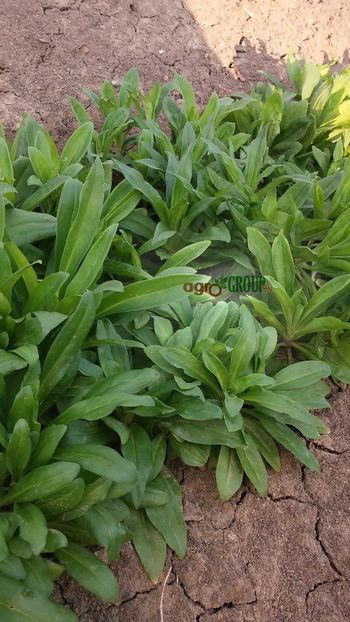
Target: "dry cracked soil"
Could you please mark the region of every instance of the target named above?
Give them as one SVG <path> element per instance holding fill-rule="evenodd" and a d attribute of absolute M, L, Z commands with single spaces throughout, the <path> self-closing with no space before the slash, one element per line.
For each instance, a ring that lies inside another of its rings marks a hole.
<path fill-rule="evenodd" d="M 169 554 L 165 571 L 156 586 L 148 580 L 131 546 L 125 547 L 115 567 L 121 586 L 121 599 L 117 606 L 104 604 L 82 590 L 66 576 L 56 588 L 56 598 L 72 607 L 84 622 L 350 622 L 350 435 L 350 390 L 334 390 L 330 410 L 321 412 L 332 433 L 313 446 L 322 466 L 321 475 L 311 474 L 287 453 L 283 453 L 283 469 L 280 475 L 270 474 L 269 496 L 261 499 L 247 486 L 228 503 L 221 504 L 216 494 L 213 474 L 204 469 L 178 469 L 178 475 L 183 484 L 185 514 L 189 533 L 188 555 L 180 561 Z M 285 79 L 284 58 L 289 50 L 302 50 L 312 61 L 336 60 L 341 64 L 349 62 L 348 29 L 350 14 L 349 0 L 116 0 L 0 0 L 0 118 L 10 135 L 14 132 L 24 112 L 29 112 L 43 122 L 61 145 L 74 126 L 68 95 L 80 96 L 83 88 L 98 89 L 105 78 L 117 83 L 131 66 L 137 67 L 144 86 L 149 87 L 155 79 L 168 80 L 174 71 L 181 72 L 192 81 L 200 103 L 204 103 L 212 89 L 223 95 L 239 90 L 249 90 L 251 82 L 261 79 L 261 69 L 273 73 L 281 79 Z"/>

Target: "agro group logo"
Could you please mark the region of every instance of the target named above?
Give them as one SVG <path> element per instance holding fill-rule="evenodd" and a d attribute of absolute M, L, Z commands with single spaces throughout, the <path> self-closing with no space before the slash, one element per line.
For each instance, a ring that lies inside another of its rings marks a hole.
<path fill-rule="evenodd" d="M 219 297 L 224 289 L 228 289 L 232 293 L 246 293 L 251 292 L 255 293 L 260 292 L 268 292 L 272 290 L 265 276 L 248 275 L 246 276 L 234 275 L 219 277 L 212 283 L 210 282 L 205 284 L 201 283 L 186 283 L 183 287 L 186 292 L 192 293 L 199 295 L 207 293 L 214 297 Z"/>
<path fill-rule="evenodd" d="M 211 284 L 210 282 L 205 284 L 203 283 L 185 283 L 183 288 L 186 292 L 193 293 L 197 295 L 200 295 L 204 293 L 209 293 L 211 296 L 216 297 L 220 296 L 222 292 L 222 286 L 216 282 Z"/>

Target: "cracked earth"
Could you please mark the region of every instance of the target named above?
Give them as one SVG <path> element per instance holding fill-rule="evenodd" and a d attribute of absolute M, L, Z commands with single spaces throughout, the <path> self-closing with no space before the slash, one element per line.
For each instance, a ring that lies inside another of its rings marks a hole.
<path fill-rule="evenodd" d="M 286 452 L 282 454 L 283 467 L 280 474 L 270 473 L 269 495 L 261 499 L 248 487 L 223 505 L 217 497 L 213 474 L 204 469 L 180 469 L 178 475 L 183 483 L 184 508 L 189 534 L 188 555 L 181 561 L 169 554 L 164 574 L 155 585 L 148 580 L 131 546 L 126 546 L 114 568 L 122 587 L 119 606 L 104 604 L 80 589 L 71 579 L 64 577 L 56 588 L 55 599 L 72 606 L 82 622 L 350 622 L 350 413 L 350 390 L 333 390 L 332 409 L 321 413 L 332 432 L 313 447 L 322 467 L 321 475 L 311 474 Z M 0 119 L 11 136 L 26 111 L 45 124 L 61 145 L 74 125 L 68 97 L 74 94 L 87 103 L 82 88 L 98 89 L 105 78 L 116 84 L 131 66 L 137 67 L 146 89 L 156 80 L 169 80 L 175 70 L 192 81 L 200 103 L 204 103 L 214 88 L 221 96 L 239 90 L 249 90 L 251 82 L 261 79 L 260 69 L 285 78 L 283 62 L 288 50 L 302 48 L 309 59 L 318 62 L 334 59 L 342 63 L 349 63 L 348 28 L 350 13 L 349 0 L 205 0 L 2 0 L 0 4 Z"/>

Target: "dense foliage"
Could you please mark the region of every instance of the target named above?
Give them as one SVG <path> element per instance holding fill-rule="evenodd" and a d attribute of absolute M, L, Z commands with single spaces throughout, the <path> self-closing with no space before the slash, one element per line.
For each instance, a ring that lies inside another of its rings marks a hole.
<path fill-rule="evenodd" d="M 334 76 L 327 65 L 320 67 L 290 58 L 288 68 L 292 86 L 287 88 L 277 82 L 256 84 L 251 93 L 221 98 L 214 93 L 203 111 L 199 110 L 191 87 L 181 75 L 166 85 L 155 84 L 147 95 L 141 91 L 135 69 L 128 72 L 117 93 L 106 81 L 99 95 L 87 92 L 104 117 L 100 131 L 95 128 L 84 106 L 74 98 L 71 103 L 79 125 L 59 154 L 51 135 L 33 119 L 26 115 L 12 143 L 0 131 L 0 457 L 0 611 L 3 622 L 75 620 L 75 614 L 50 600 L 54 580 L 66 569 L 83 587 L 111 603 L 118 599 L 118 587 L 111 570 L 85 545 L 105 548 L 110 561 L 115 559 L 126 541 L 131 539 L 148 575 L 155 581 L 163 570 L 167 544 L 182 558 L 186 550 L 186 531 L 181 508 L 181 488 L 166 465 L 177 456 L 186 465 L 215 467 L 218 492 L 223 501 L 235 494 L 246 475 L 261 496 L 267 493 L 267 466 L 280 470 L 279 444 L 316 472 L 320 466 L 305 442 L 329 431 L 310 410 L 327 406 L 325 378 L 331 374 L 336 381 L 350 382 L 350 207 L 350 68 Z M 212 275 L 264 275 L 269 287 L 234 301 L 226 289 L 217 300 L 196 285 L 208 283 Z M 182 106 L 175 103 L 174 90 L 182 95 Z"/>

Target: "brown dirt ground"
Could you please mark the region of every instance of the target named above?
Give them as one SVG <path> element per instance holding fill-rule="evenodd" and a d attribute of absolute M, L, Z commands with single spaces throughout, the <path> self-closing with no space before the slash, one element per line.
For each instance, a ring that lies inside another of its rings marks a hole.
<path fill-rule="evenodd" d="M 283 454 L 283 469 L 280 475 L 270 475 L 269 496 L 263 500 L 246 487 L 235 498 L 223 505 L 218 501 L 212 474 L 204 470 L 187 469 L 179 473 L 184 489 L 184 506 L 189 532 L 189 547 L 186 559 L 181 561 L 169 556 L 166 572 L 171 568 L 167 584 L 163 586 L 165 574 L 155 586 L 146 577 L 130 545 L 126 546 L 115 568 L 121 584 L 121 603 L 117 606 L 106 606 L 78 588 L 71 579 L 65 578 L 56 589 L 56 598 L 71 605 L 83 622 L 158 622 L 163 589 L 163 622 L 350 622 L 350 419 L 349 414 L 350 390 L 335 392 L 331 410 L 323 413 L 332 433 L 314 447 L 323 467 L 320 477 L 305 470 L 288 454 Z M 105 78 L 117 82 L 132 65 L 138 67 L 143 84 L 148 88 L 155 79 L 168 80 L 174 70 L 184 73 L 192 82 L 202 104 L 213 89 L 223 95 L 240 89 L 249 90 L 250 83 L 260 78 L 259 70 L 264 69 L 284 78 L 283 60 L 288 50 L 302 48 L 308 58 L 320 62 L 327 58 L 349 63 L 348 28 L 350 13 L 350 0 L 262 0 L 99 0 L 2 0 L 0 7 L 0 119 L 11 134 L 26 110 L 43 121 L 61 144 L 73 126 L 68 95 L 79 95 L 83 87 L 97 89 Z"/>

